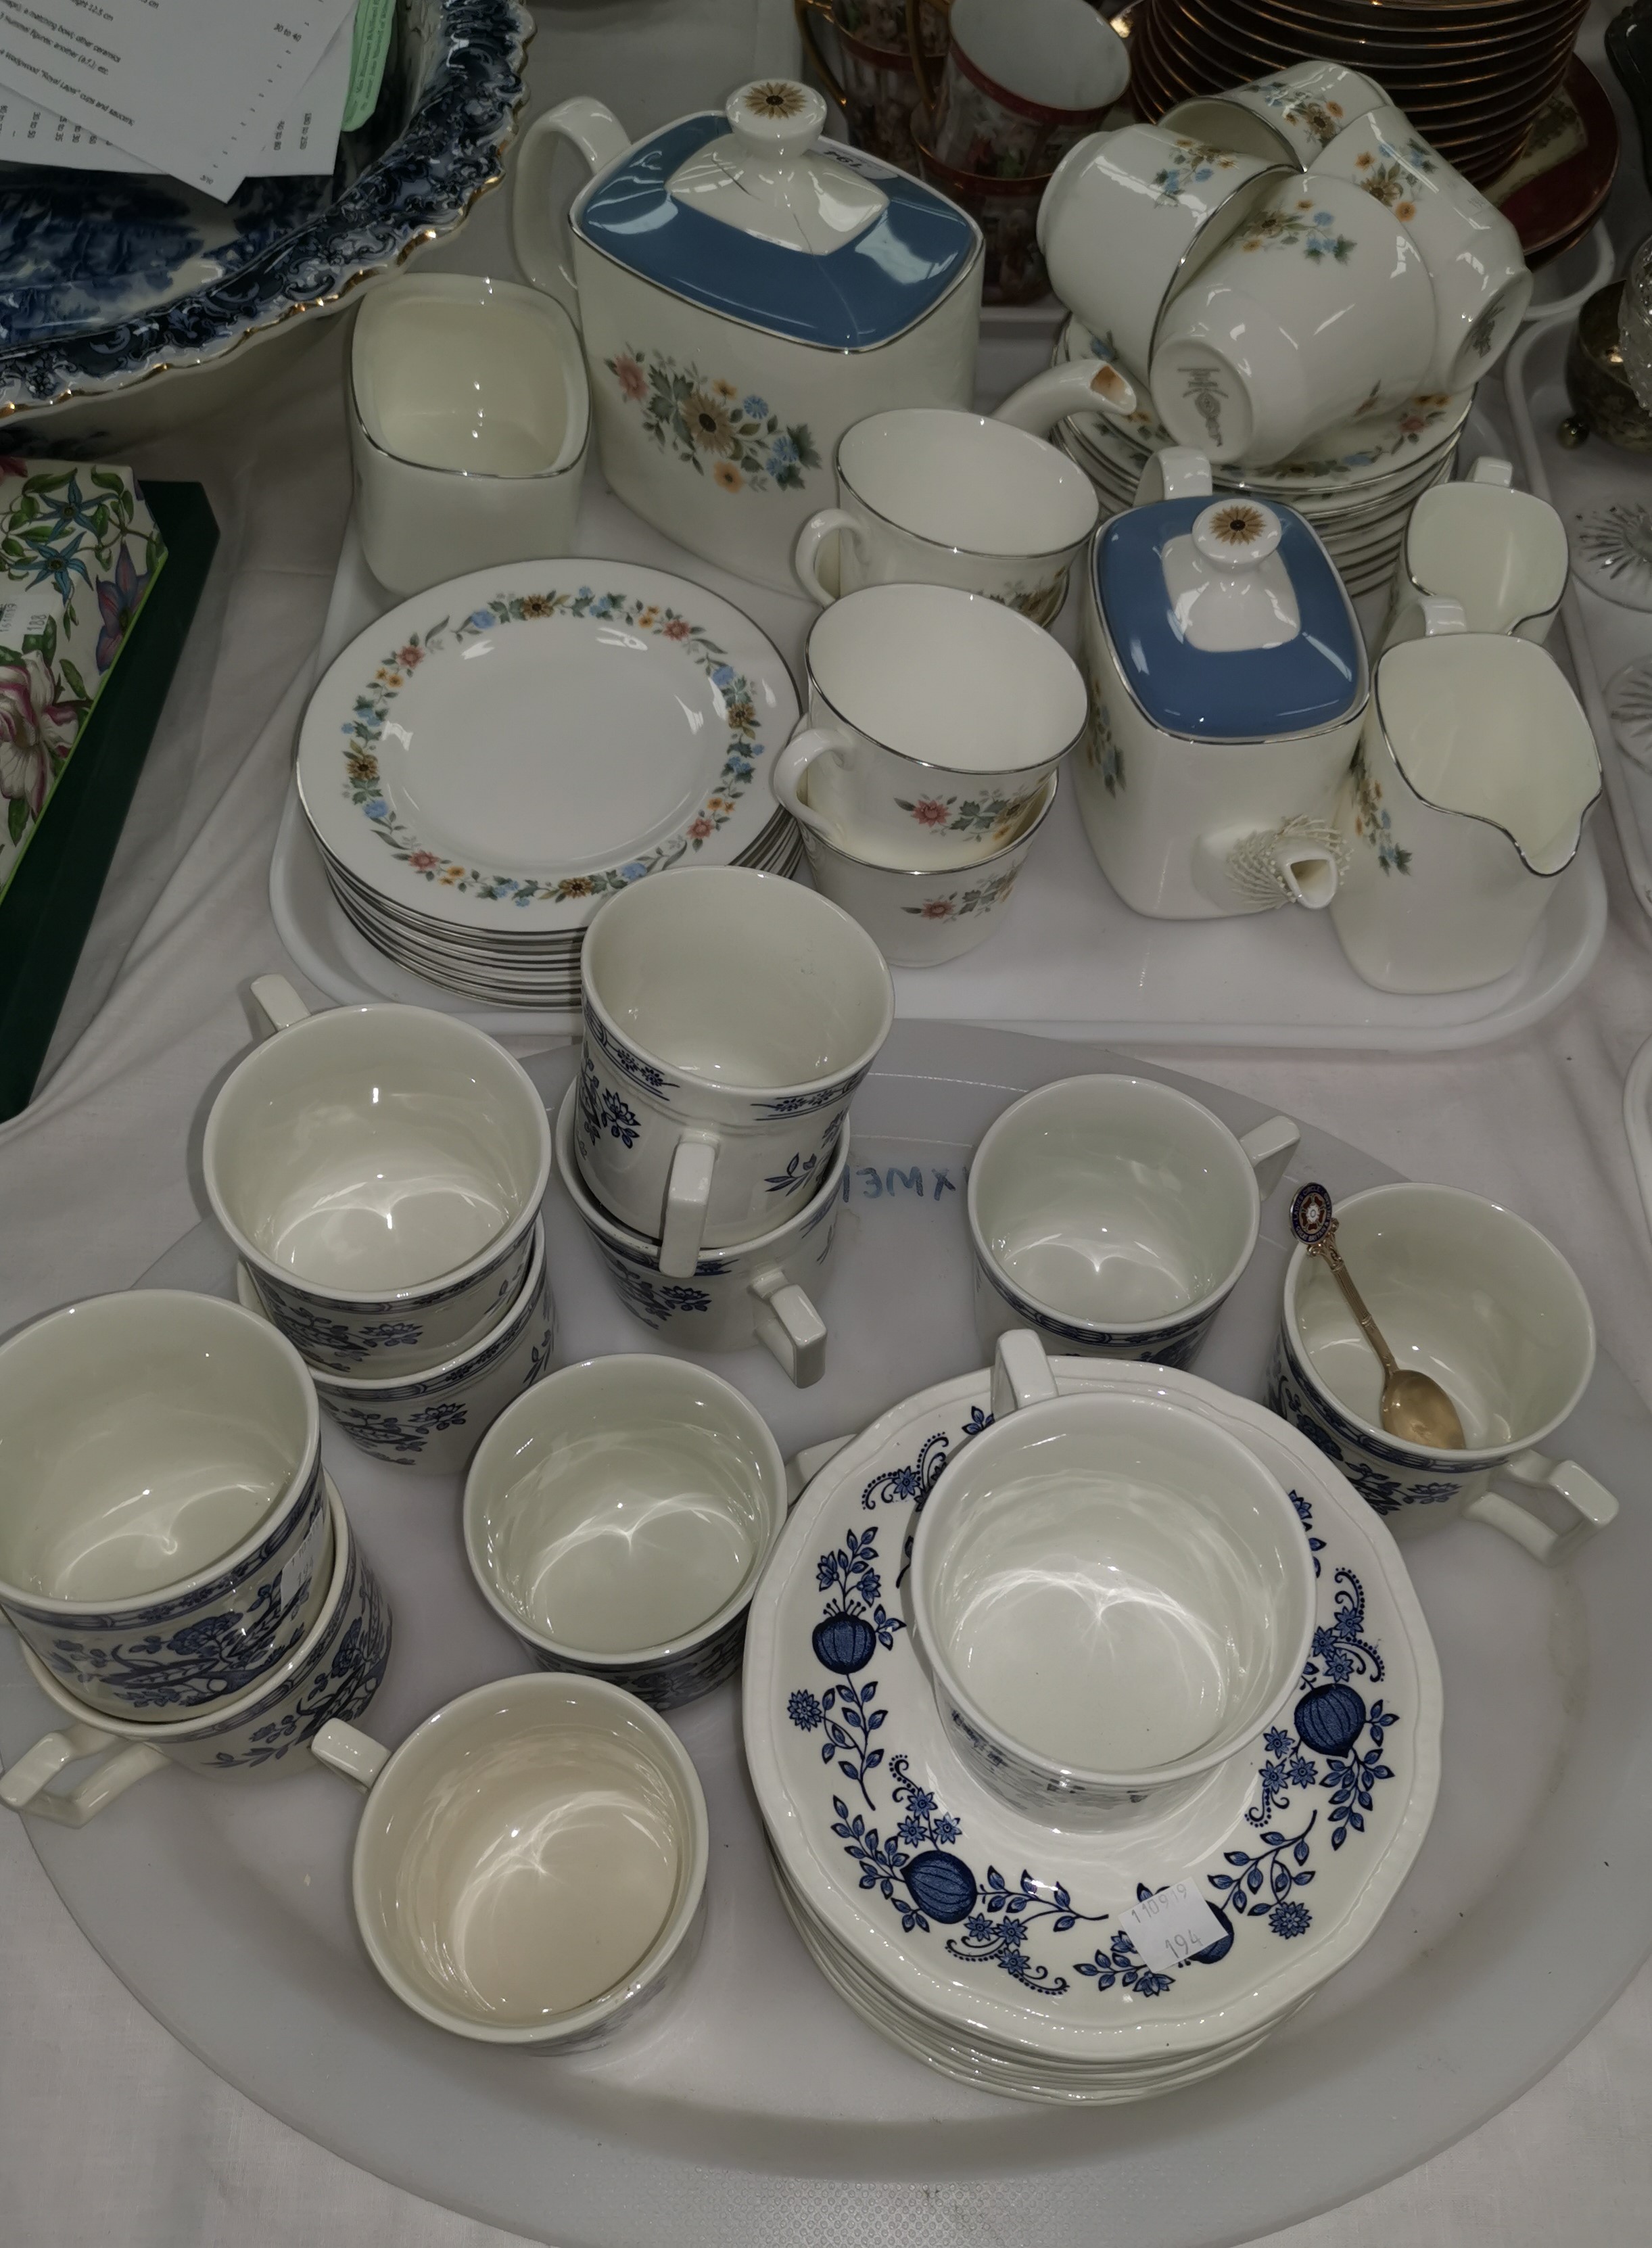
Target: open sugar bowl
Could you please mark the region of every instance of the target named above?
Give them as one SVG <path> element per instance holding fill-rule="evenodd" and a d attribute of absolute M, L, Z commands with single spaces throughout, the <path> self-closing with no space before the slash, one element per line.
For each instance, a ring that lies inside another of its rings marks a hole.
<path fill-rule="evenodd" d="M 544 1105 L 521 1066 L 487 1035 L 445 1013 L 392 1004 L 345 1007 L 312 1015 L 284 977 L 257 978 L 252 995 L 277 1033 L 239 1063 L 218 1093 L 208 1118 L 202 1160 L 211 1207 L 271 1319 L 313 1368 L 339 1376 L 379 1378 L 424 1370 L 481 1338 L 519 1294 L 532 1249 L 534 1222 L 550 1176 L 552 1140 Z"/>
<path fill-rule="evenodd" d="M 1314 1624 L 1313 1558 L 1289 1494 L 1238 1439 L 1168 1396 L 1095 1392 L 1061 1396 L 1037 1337 L 1023 1331 L 1001 1340 L 993 1387 L 994 1421 L 948 1464 L 928 1497 L 913 1540 L 908 1607 L 944 1726 L 977 1777 L 1011 1806 L 1054 1826 L 1103 1824 L 1140 1804 L 1176 1802 L 1274 1724 L 1299 1686 Z"/>
<path fill-rule="evenodd" d="M 1262 1198 L 1275 1187 L 1300 1136 L 1291 1120 L 1276 1116 L 1238 1138 L 1208 1109 L 1174 1088 L 1145 1078 L 1100 1075 L 1059 1080 L 1031 1092 L 1003 1112 L 983 1139 L 970 1164 L 967 1204 L 974 1253 L 976 1324 L 984 1348 L 1012 1328 L 1035 1328 L 1051 1349 L 1187 1366 L 1249 1262 L 1258 1237 Z"/>
<path fill-rule="evenodd" d="M 435 2027 L 485 2044 L 539 2053 L 566 2051 L 594 2043 L 680 1978 L 693 1957 L 701 1926 L 709 1840 L 703 1794 L 689 1757 L 663 1719 L 618 1687 L 595 1679 L 541 1674 L 504 1679 L 457 1697 L 433 1713 L 393 1753 L 346 1723 L 329 1723 L 312 1744 L 315 1758 L 369 1790 L 356 1834 L 351 1892 L 359 1929 L 372 1963 L 395 1997 Z"/>
<path fill-rule="evenodd" d="M 689 1362 L 648 1354 L 619 1354 L 566 1367 L 519 1398 L 493 1426 L 471 1464 L 463 1515 L 467 1559 L 482 1593 L 543 1669 L 581 1672 L 623 1687 L 657 1708 L 671 1708 L 708 1691 L 738 1667 L 751 1595 L 786 1511 L 786 1474 L 775 1439 L 756 1410 L 725 1381 Z"/>
<path fill-rule="evenodd" d="M 1617 1500 L 1576 1462 L 1550 1458 L 1536 1449 L 1570 1415 L 1587 1387 L 1594 1360 L 1594 1326 L 1586 1295 L 1568 1262 L 1533 1226 L 1489 1201 L 1453 1187 L 1403 1182 L 1374 1188 L 1337 1204 L 1337 1246 L 1398 1363 L 1437 1381 L 1456 1408 L 1467 1442 L 1462 1450 L 1431 1449 L 1388 1434 L 1379 1416 L 1384 1370 L 1327 1267 L 1299 1244 L 1286 1271 L 1281 1325 L 1268 1378 L 1267 1403 L 1334 1460 L 1349 1483 L 1397 1530 L 1466 1513 L 1505 1532 L 1543 1561 L 1558 1562 L 1615 1517 Z"/>

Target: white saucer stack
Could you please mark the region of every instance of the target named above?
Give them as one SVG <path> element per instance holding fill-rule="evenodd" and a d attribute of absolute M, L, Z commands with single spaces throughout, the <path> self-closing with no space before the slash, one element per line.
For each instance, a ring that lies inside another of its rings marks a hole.
<path fill-rule="evenodd" d="M 991 1378 L 984 1372 L 936 1386 L 895 1408 L 819 1470 L 794 1508 L 751 1607 L 744 1672 L 744 1734 L 749 1764 L 783 1900 L 811 1956 L 847 2004 L 891 2041 L 945 2074 L 1018 2098 L 1063 2104 L 1116 2103 L 1177 2088 L 1234 2065 L 1297 2010 L 1368 1941 L 1416 1857 L 1429 1823 L 1438 1783 L 1441 1689 L 1434 1648 L 1390 1533 L 1321 1453 L 1260 1407 L 1163 1367 L 1064 1358 L 1049 1361 L 1059 1393 L 1166 1399 L 1240 1442 L 1290 1494 L 1313 1558 L 1317 1606 L 1309 1655 L 1284 1715 L 1256 1742 L 1162 1809 L 1149 1798 L 1081 1831 L 1011 1808 L 952 1745 L 908 1619 L 914 1523 L 950 1459 L 990 1422 Z M 1189 1952 L 1189 1927 L 1208 1938 Z"/>
<path fill-rule="evenodd" d="M 1400 408 L 1347 422 L 1315 438 L 1308 448 L 1265 469 L 1253 470 L 1242 462 L 1217 466 L 1211 471 L 1217 491 L 1242 491 L 1265 502 L 1292 505 L 1318 532 L 1353 596 L 1377 590 L 1391 575 L 1411 507 L 1422 491 L 1449 476 L 1475 394 L 1418 395 Z M 1087 471 L 1108 514 L 1133 506 L 1141 471 L 1152 453 L 1175 442 L 1143 394 L 1137 413 L 1127 422 L 1093 414 L 1070 416 L 1059 425 L 1053 440 Z M 1070 319 L 1057 345 L 1056 361 L 1111 356 L 1078 318 Z"/>
<path fill-rule="evenodd" d="M 509 565 L 447 582 L 399 605 L 345 649 L 317 687 L 300 729 L 297 773 L 299 798 L 339 908 L 364 938 L 400 965 L 478 1003 L 575 1009 L 584 928 L 604 898 L 650 874 L 680 865 L 742 865 L 789 875 L 800 853 L 796 828 L 769 792 L 765 757 L 791 735 L 799 712 L 781 656 L 748 617 L 700 586 L 640 565 L 577 559 Z"/>

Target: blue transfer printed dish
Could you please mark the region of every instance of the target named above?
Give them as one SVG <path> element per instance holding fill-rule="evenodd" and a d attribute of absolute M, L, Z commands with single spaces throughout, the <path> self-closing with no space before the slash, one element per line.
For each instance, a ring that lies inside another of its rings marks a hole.
<path fill-rule="evenodd" d="M 729 117 L 719 110 L 682 120 L 642 141 L 586 189 L 573 209 L 572 224 L 586 243 L 638 277 L 716 314 L 828 351 L 862 351 L 885 345 L 916 324 L 970 270 L 979 236 L 967 215 L 918 181 L 836 142 L 821 151 L 874 182 L 888 200 L 882 214 L 850 241 L 825 255 L 801 255 L 796 249 L 738 230 L 673 197 L 668 184 L 689 157 L 729 132 Z"/>
<path fill-rule="evenodd" d="M 1168 735 L 1242 742 L 1323 731 L 1354 714 L 1368 693 L 1363 641 L 1345 587 L 1316 536 L 1296 511 L 1272 502 L 1282 529 L 1278 550 L 1299 604 L 1301 628 L 1292 640 L 1272 648 L 1218 652 L 1195 648 L 1181 634 L 1165 585 L 1162 556 L 1168 541 L 1189 531 L 1196 517 L 1211 504 L 1209 496 L 1167 501 L 1132 510 L 1107 523 L 1097 540 L 1093 564 L 1095 600 L 1121 676 L 1148 722 Z"/>
<path fill-rule="evenodd" d="M 0 418 L 120 390 L 143 379 L 218 358 L 277 324 L 332 307 L 346 292 L 460 223 L 481 192 L 497 182 L 524 89 L 521 72 L 531 22 L 521 0 L 400 0 L 380 99 L 372 120 L 342 140 L 332 177 L 250 180 L 225 204 L 168 180 L 0 165 Z M 31 432 L 8 428 L 3 442 L 10 451 L 28 445 Z"/>

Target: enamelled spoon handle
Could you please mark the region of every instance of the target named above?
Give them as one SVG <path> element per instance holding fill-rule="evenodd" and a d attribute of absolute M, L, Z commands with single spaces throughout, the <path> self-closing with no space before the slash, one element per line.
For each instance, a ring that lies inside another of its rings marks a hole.
<path fill-rule="evenodd" d="M 1335 1245 L 1336 1222 L 1327 1189 L 1314 1182 L 1301 1188 L 1292 1202 L 1290 1216 L 1292 1230 L 1311 1256 L 1320 1256 L 1331 1269 L 1352 1312 L 1389 1377 L 1397 1377 L 1401 1370 L 1342 1261 Z"/>

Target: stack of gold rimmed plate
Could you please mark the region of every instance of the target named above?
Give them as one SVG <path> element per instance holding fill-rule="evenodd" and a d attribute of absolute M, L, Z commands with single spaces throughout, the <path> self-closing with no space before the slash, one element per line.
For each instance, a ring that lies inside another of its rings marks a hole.
<path fill-rule="evenodd" d="M 1477 186 L 1496 182 L 1521 152 L 1536 116 L 1564 82 L 1587 0 L 1142 0 L 1131 17 L 1132 95 L 1141 115 L 1155 120 L 1180 100 L 1262 77 L 1307 57 L 1326 57 L 1374 77 L 1432 145 Z"/>
<path fill-rule="evenodd" d="M 1215 489 L 1291 505 L 1316 530 L 1353 595 L 1378 590 L 1390 578 L 1411 508 L 1422 491 L 1449 476 L 1475 394 L 1469 390 L 1452 394 L 1429 394 L 1407 401 L 1400 409 L 1354 420 L 1316 436 L 1306 449 L 1262 470 L 1241 462 L 1217 466 L 1212 472 Z M 1142 469 L 1153 452 L 1174 442 L 1139 387 L 1139 408 L 1127 422 L 1092 414 L 1071 416 L 1059 426 L 1055 439 L 1089 475 L 1108 515 L 1132 505 Z M 1115 355 L 1075 318 L 1069 320 L 1057 347 L 1057 360 Z"/>
<path fill-rule="evenodd" d="M 799 854 L 798 831 L 770 795 L 766 762 L 798 721 L 796 696 L 781 655 L 748 617 L 696 584 L 628 563 L 561 559 L 510 565 L 442 584 L 399 605 L 344 650 L 317 688 L 301 727 L 297 775 L 300 800 L 340 908 L 369 942 L 407 969 L 478 1002 L 561 1009 L 578 1007 L 583 929 L 607 895 L 675 865 L 742 865 L 789 874 Z"/>
<path fill-rule="evenodd" d="M 1055 1358 L 1058 1392 L 1167 1401 L 1237 1441 L 1290 1495 L 1313 1560 L 1315 1607 L 1306 1663 L 1274 1724 L 1162 1808 L 1148 1797 L 1083 1828 L 1012 1806 L 956 1744 L 915 1636 L 910 1573 L 915 1525 L 947 1465 L 991 1422 L 991 1381 L 985 1371 L 934 1387 L 895 1407 L 818 1471 L 795 1506 L 752 1601 L 743 1676 L 746 1755 L 782 1899 L 810 1956 L 847 2005 L 899 2047 L 943 2073 L 1015 2098 L 1060 2104 L 1107 2104 L 1166 2093 L 1241 2062 L 1368 1942 L 1422 1845 L 1437 1794 L 1442 1701 L 1437 1662 L 1406 1570 L 1388 1531 L 1324 1455 L 1263 1408 L 1163 1367 Z"/>

